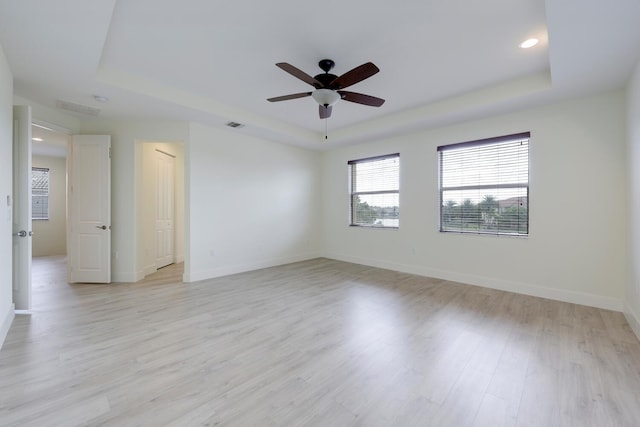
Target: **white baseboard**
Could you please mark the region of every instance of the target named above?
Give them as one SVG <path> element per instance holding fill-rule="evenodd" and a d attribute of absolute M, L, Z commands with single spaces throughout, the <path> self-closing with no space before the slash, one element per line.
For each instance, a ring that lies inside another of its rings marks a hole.
<path fill-rule="evenodd" d="M 154 265 L 149 265 L 144 267 L 141 271 L 133 272 L 117 272 L 112 273 L 112 282 L 119 283 L 126 283 L 137 282 L 144 279 L 147 276 L 154 273 L 158 270 Z M 176 263 L 180 262 L 184 262 L 184 260 L 176 261 Z"/>
<path fill-rule="evenodd" d="M 638 339 L 640 340 L 640 316 L 636 313 L 634 311 L 628 304 L 625 304 L 623 313 L 626 319 Z"/>
<path fill-rule="evenodd" d="M 622 300 L 614 298 L 573 291 L 550 288 L 539 285 L 516 282 L 462 273 L 428 268 L 420 266 L 408 265 L 385 261 L 368 259 L 333 253 L 326 253 L 324 257 L 337 260 L 397 271 L 478 286 L 549 299 L 610 310 L 621 312 L 623 308 Z"/>
<path fill-rule="evenodd" d="M 11 325 L 15 317 L 15 307 L 12 303 L 2 321 L 0 324 L 0 348 L 1 348 L 7 335 Z"/>
<path fill-rule="evenodd" d="M 154 266 L 156 265 L 147 265 L 143 270 L 143 277 L 146 277 L 147 275 L 155 273 L 157 270 L 158 269 Z"/>
<path fill-rule="evenodd" d="M 129 283 L 136 282 L 141 280 L 145 277 L 143 271 L 139 271 L 137 272 L 112 272 L 111 282 L 116 283 Z"/>
<path fill-rule="evenodd" d="M 186 270 L 183 276 L 183 281 L 187 283 L 220 277 L 259 269 L 272 267 L 321 257 L 316 253 L 311 253 L 309 254 L 288 257 L 284 257 L 258 261 L 252 263 L 237 265 L 227 266 L 209 270 L 205 270 L 188 273 Z"/>

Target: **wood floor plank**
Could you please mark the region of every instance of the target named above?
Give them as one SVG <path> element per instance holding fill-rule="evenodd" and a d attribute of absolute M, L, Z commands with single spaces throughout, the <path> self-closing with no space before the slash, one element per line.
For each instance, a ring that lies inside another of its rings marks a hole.
<path fill-rule="evenodd" d="M 640 343 L 620 313 L 326 259 L 316 259 L 188 284 L 181 283 L 182 265 L 171 265 L 137 283 L 102 285 L 67 284 L 64 257 L 34 259 L 33 311 L 17 316 L 0 351 L 0 425 L 177 426 L 221 425 L 238 426 L 574 426 L 640 426 Z"/>
<path fill-rule="evenodd" d="M 514 407 L 512 402 L 498 397 L 488 393 L 486 393 L 475 417 L 473 421 L 473 427 L 503 427 L 514 426 L 516 422 L 517 407 Z"/>

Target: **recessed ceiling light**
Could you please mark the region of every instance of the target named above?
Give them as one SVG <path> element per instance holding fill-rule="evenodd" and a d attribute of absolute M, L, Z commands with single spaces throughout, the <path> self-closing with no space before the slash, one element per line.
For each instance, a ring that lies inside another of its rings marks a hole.
<path fill-rule="evenodd" d="M 519 47 L 525 49 L 530 48 L 538 44 L 539 40 L 535 38 L 531 38 L 526 40 L 519 45 Z"/>
<path fill-rule="evenodd" d="M 34 141 L 41 142 L 44 140 L 41 138 L 33 137 L 32 140 Z"/>

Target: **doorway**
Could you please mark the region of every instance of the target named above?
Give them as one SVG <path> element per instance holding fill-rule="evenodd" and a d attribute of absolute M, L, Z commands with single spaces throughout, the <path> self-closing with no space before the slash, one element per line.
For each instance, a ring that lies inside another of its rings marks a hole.
<path fill-rule="evenodd" d="M 66 234 L 67 226 L 67 182 L 67 147 L 70 141 L 70 134 L 36 123 L 32 123 L 32 189 L 33 193 L 32 226 L 33 231 L 32 244 L 32 257 L 63 257 L 67 255 L 67 238 Z"/>
<path fill-rule="evenodd" d="M 57 129 L 47 124 L 39 123 L 32 119 L 30 113 L 25 125 L 30 130 L 24 143 L 28 145 L 28 163 L 18 159 L 18 163 L 14 163 L 14 180 L 16 171 L 23 170 L 28 171 L 23 189 L 14 190 L 24 195 L 28 208 L 25 212 L 29 222 L 29 252 L 16 257 L 14 252 L 14 300 L 16 308 L 31 310 L 34 305 L 31 298 L 34 272 L 34 262 L 41 259 L 56 258 L 66 264 L 67 184 L 67 165 L 66 161 L 67 145 L 70 137 L 69 132 Z M 16 298 L 16 288 L 20 294 L 28 292 L 29 302 L 26 306 Z M 28 277 L 28 281 L 20 280 L 16 282 L 15 276 Z M 36 274 L 36 279 L 41 283 L 40 276 Z M 29 261 L 15 262 L 21 258 Z M 16 113 L 15 108 L 26 108 L 14 106 L 14 118 Z M 39 301 L 34 301 L 37 306 Z"/>

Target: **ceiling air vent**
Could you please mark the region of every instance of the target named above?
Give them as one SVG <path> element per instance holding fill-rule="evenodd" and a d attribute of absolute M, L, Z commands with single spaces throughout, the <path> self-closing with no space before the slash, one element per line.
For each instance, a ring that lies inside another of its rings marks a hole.
<path fill-rule="evenodd" d="M 241 128 L 245 126 L 245 125 L 235 122 L 231 121 L 225 124 L 228 126 L 234 128 Z"/>
<path fill-rule="evenodd" d="M 92 107 L 61 100 L 57 100 L 56 105 L 57 108 L 68 111 L 85 115 L 96 116 L 100 113 L 100 109 Z"/>

